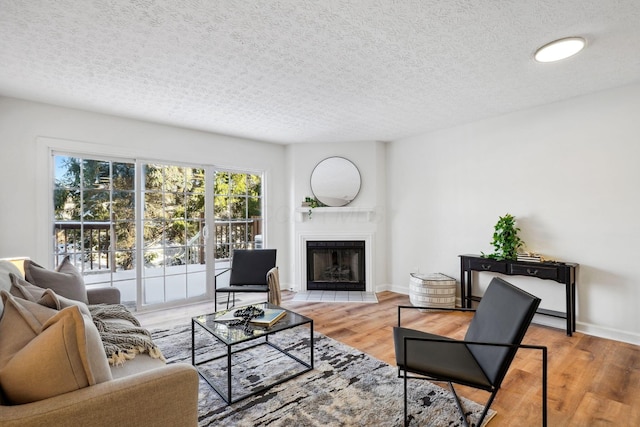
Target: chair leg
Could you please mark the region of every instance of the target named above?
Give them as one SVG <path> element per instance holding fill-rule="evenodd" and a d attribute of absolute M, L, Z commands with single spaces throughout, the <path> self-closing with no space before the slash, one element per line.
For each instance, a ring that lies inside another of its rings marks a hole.
<path fill-rule="evenodd" d="M 465 426 L 469 427 L 469 421 L 464 413 L 464 409 L 456 391 L 453 387 L 453 383 L 448 383 L 454 398 L 456 399 L 456 405 L 458 405 L 458 410 L 460 411 L 460 415 L 462 415 L 462 421 Z M 482 423 L 487 415 L 495 397 L 498 392 L 499 391 L 495 390 L 491 394 L 486 404 L 485 404 L 477 424 L 478 427 L 482 426 Z"/>
<path fill-rule="evenodd" d="M 491 405 L 497 393 L 497 391 L 496 391 L 492 393 L 488 401 L 485 405 L 485 407 L 481 416 L 478 421 L 478 426 L 481 426 L 483 421 L 486 416 Z"/>
<path fill-rule="evenodd" d="M 469 427 L 469 424 L 465 414 L 464 408 L 463 408 L 460 400 L 456 392 L 452 383 L 448 382 L 449 387 L 455 399 L 456 404 L 461 415 L 462 416 L 462 420 L 465 426 Z M 478 424 L 480 427 L 482 419 Z"/>
<path fill-rule="evenodd" d="M 542 412 L 543 412 L 542 416 L 543 418 L 542 423 L 543 427 L 547 427 L 547 418 L 548 414 L 547 403 L 547 374 L 548 376 L 547 369 L 547 348 L 545 347 L 542 349 L 543 353 L 543 358 L 542 362 L 543 366 L 542 368 L 543 372 L 542 379 L 543 383 L 542 398 L 543 402 L 542 403 L 543 408 Z"/>
<path fill-rule="evenodd" d="M 229 309 L 229 305 L 231 293 L 232 292 L 228 292 L 228 296 L 227 300 L 226 309 Z M 234 302 L 235 300 L 235 293 L 234 295 Z"/>
<path fill-rule="evenodd" d="M 452 383 L 448 382 L 450 390 L 454 396 L 457 405 L 465 426 L 469 427 L 469 423 L 465 415 L 465 412 L 459 397 L 456 392 Z M 479 427 L 481 426 L 495 397 L 497 393 L 497 389 L 496 391 L 492 392 L 487 402 L 484 407 L 483 411 L 476 424 Z"/>
<path fill-rule="evenodd" d="M 407 400 L 407 375 L 406 371 L 403 371 L 403 375 L 404 395 L 404 399 L 403 403 L 404 407 L 404 426 L 407 427 L 409 426 Z"/>

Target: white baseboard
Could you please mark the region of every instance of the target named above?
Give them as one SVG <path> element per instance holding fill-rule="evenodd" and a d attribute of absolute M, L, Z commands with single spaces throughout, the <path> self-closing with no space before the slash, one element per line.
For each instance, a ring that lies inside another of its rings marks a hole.
<path fill-rule="evenodd" d="M 577 321 L 576 328 L 577 331 L 588 335 L 629 343 L 629 344 L 640 345 L 640 334 L 600 326 Z"/>

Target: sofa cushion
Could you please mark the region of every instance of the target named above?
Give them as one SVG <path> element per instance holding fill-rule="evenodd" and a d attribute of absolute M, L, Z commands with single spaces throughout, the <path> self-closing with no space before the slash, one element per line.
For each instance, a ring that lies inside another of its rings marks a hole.
<path fill-rule="evenodd" d="M 58 311 L 70 306 L 75 305 L 79 307 L 82 314 L 91 317 L 90 311 L 85 303 L 60 296 L 50 289 L 44 289 L 34 285 L 12 274 L 11 273 L 12 283 L 10 293 L 14 296 L 37 303 L 44 306 L 54 309 Z"/>
<path fill-rule="evenodd" d="M 73 305 L 57 313 L 43 324 L 40 332 L 14 354 L 0 370 L 0 385 L 7 400 L 13 404 L 23 404 L 44 399 L 110 380 L 112 376 L 104 353 L 98 332 L 90 319 L 82 315 L 78 306 Z"/>
<path fill-rule="evenodd" d="M 16 297 L 24 299 L 29 301 L 36 302 L 44 295 L 46 289 L 40 287 L 32 284 L 10 272 L 11 287 L 9 290 L 10 294 Z"/>
<path fill-rule="evenodd" d="M 136 357 L 123 364 L 117 365 L 110 365 L 111 373 L 114 379 L 117 379 L 126 377 L 151 370 L 161 368 L 167 365 L 163 360 L 149 356 L 148 354 L 138 354 Z"/>
<path fill-rule="evenodd" d="M 12 262 L 5 260 L 0 260 L 0 291 L 3 290 L 9 292 L 11 287 L 11 280 L 10 275 L 12 274 L 22 278 L 22 274 L 18 268 Z M 3 304 L 0 298 L 0 315 L 2 314 L 3 308 Z"/>
<path fill-rule="evenodd" d="M 43 324 L 50 318 L 57 314 L 57 311 L 26 300 L 15 298 L 5 291 L 0 291 L 1 297 L 5 307 L 0 323 L 0 369 L 2 369 L 14 355 L 40 333 Z"/>
<path fill-rule="evenodd" d="M 42 288 L 47 288 L 52 289 L 57 294 L 74 300 L 81 301 L 86 304 L 88 303 L 87 295 L 84 281 L 81 274 L 77 269 L 70 261 L 67 255 L 55 271 L 49 270 L 41 266 L 30 260 L 25 260 L 24 265 L 26 280 L 31 283 Z"/>

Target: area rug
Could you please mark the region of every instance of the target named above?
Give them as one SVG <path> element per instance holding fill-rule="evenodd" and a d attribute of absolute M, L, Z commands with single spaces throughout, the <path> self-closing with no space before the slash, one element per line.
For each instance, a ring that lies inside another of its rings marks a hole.
<path fill-rule="evenodd" d="M 403 408 L 403 382 L 397 375 L 397 369 L 364 353 L 318 333 L 314 333 L 315 366 L 313 370 L 231 405 L 227 405 L 201 377 L 199 393 L 199 426 L 324 426 L 402 426 Z M 264 344 L 233 355 L 233 390 L 247 391 L 264 381 L 272 381 L 299 368 L 290 358 Z M 409 382 L 410 426 L 463 426 L 462 420 L 450 391 L 426 381 L 413 380 Z M 183 362 L 191 364 L 191 324 L 171 329 L 159 329 L 152 331 L 153 338 L 169 363 Z M 271 337 L 279 346 L 305 361 L 309 358 L 309 328 L 302 327 L 280 332 Z M 203 356 L 225 354 L 225 347 L 215 343 L 196 328 L 196 358 L 200 361 Z M 464 398 L 463 403 L 473 427 L 481 412 L 482 406 Z M 226 381 L 226 367 L 202 365 L 215 381 Z M 496 414 L 491 410 L 485 420 L 484 425 Z M 221 358 L 217 363 L 226 362 L 226 358 Z"/>

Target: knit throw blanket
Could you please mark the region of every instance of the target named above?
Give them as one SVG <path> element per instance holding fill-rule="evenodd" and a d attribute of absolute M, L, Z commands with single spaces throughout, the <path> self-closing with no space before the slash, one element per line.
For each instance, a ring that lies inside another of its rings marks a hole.
<path fill-rule="evenodd" d="M 150 357 L 166 361 L 161 352 L 153 342 L 149 331 L 142 327 L 139 322 L 124 305 L 118 304 L 99 304 L 88 306 L 103 343 L 104 349 L 110 365 L 115 366 L 123 365 L 126 360 L 133 359 L 137 354 L 148 353 Z M 134 327 L 124 322 L 113 321 L 116 319 L 121 319 L 132 323 Z"/>

